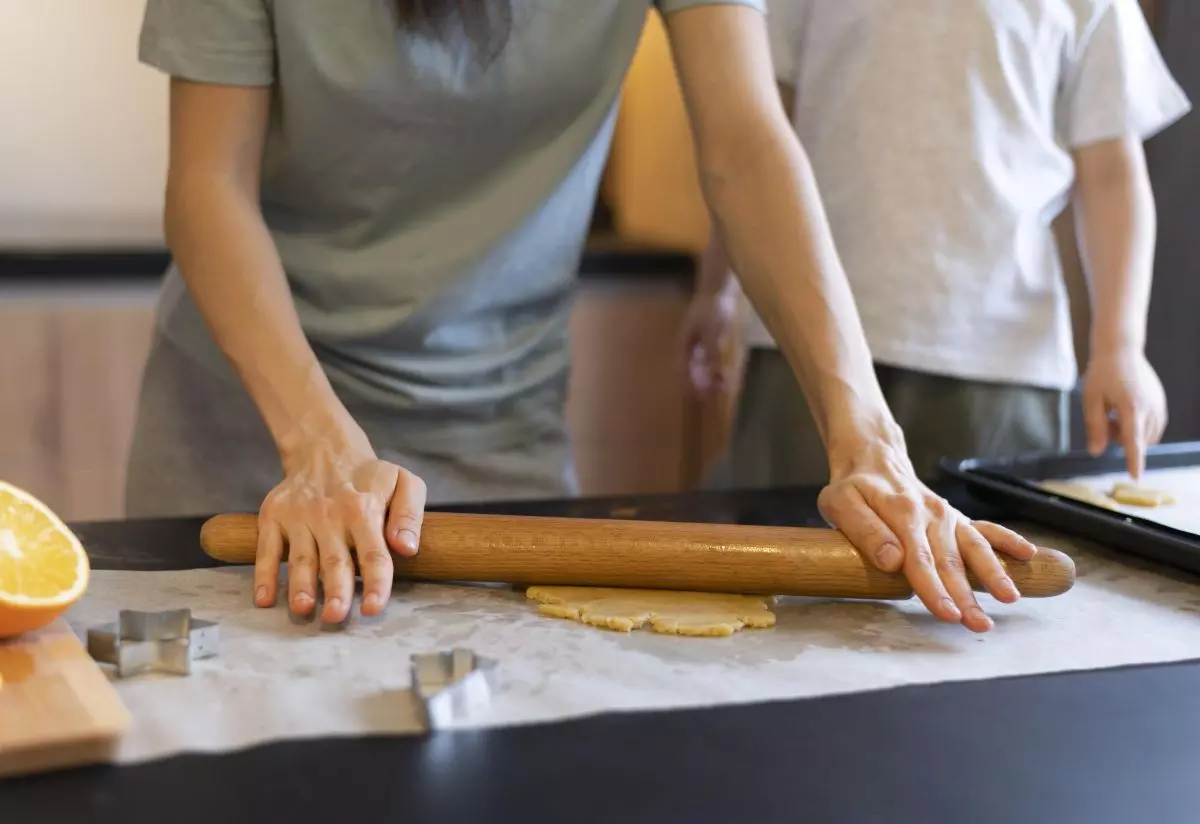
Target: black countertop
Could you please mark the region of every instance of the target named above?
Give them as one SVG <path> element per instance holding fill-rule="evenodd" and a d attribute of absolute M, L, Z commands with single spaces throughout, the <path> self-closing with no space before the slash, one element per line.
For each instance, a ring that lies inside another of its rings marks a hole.
<path fill-rule="evenodd" d="M 186 755 L 129 767 L 83 769 L 0 783 L 0 822 L 235 822 L 308 821 L 496 822 L 752 822 L 1048 822 L 1059 823 L 1200 822 L 1200 662 L 899 688 L 834 697 L 695 710 L 607 714 L 571 721 L 477 732 L 275 743 L 225 755 Z M 438 509 L 801 525 L 818 523 L 814 489 L 714 493 Z M 191 567 L 211 563 L 196 546 L 201 519 L 75 524 L 99 568 Z M 994 517 L 952 487 L 941 492 L 974 517 Z"/>
<path fill-rule="evenodd" d="M 161 278 L 172 260 L 166 249 L 0 249 L 0 282 L 39 283 L 71 282 L 100 283 L 110 279 L 142 279 L 153 281 Z M 598 233 L 589 238 L 580 262 L 579 276 L 584 280 L 602 280 L 635 277 L 641 280 L 668 281 L 690 288 L 697 260 L 688 252 L 624 239 L 608 233 Z"/>

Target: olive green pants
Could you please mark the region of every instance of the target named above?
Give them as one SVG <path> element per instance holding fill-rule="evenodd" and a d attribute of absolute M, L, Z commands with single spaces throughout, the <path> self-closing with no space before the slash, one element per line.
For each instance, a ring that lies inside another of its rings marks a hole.
<path fill-rule="evenodd" d="M 968 381 L 879 365 L 875 368 L 888 405 L 904 433 L 911 460 L 919 476 L 927 481 L 937 478 L 937 465 L 942 458 L 1002 457 L 1030 451 L 1065 451 L 1069 445 L 1069 392 L 1025 386 Z M 716 470 L 714 481 L 720 486 L 748 488 L 825 484 L 828 480 L 828 460 L 808 405 L 784 357 L 775 349 L 753 349 L 749 355 L 735 428 L 728 453 Z"/>

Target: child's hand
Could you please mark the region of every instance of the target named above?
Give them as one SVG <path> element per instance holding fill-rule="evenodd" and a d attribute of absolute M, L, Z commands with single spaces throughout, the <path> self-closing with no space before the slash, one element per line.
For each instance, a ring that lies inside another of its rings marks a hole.
<path fill-rule="evenodd" d="M 1093 352 L 1084 378 L 1083 391 L 1083 407 L 1089 452 L 1098 456 L 1112 441 L 1121 444 L 1125 452 L 1128 470 L 1135 479 L 1139 478 L 1144 468 L 1145 449 L 1159 442 L 1167 423 L 1167 405 L 1164 391 L 1156 372 L 1141 351 L 1126 350 L 1102 351 Z"/>
<path fill-rule="evenodd" d="M 696 393 L 704 397 L 715 397 L 728 392 L 733 382 L 732 367 L 725 355 L 727 343 L 732 332 L 736 315 L 736 293 L 729 289 L 716 294 L 698 293 L 692 300 L 685 318 L 683 328 L 684 352 L 691 386 Z"/>

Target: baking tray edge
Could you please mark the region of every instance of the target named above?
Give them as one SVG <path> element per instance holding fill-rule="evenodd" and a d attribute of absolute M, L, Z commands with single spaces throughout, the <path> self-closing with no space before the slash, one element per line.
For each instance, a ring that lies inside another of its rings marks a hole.
<path fill-rule="evenodd" d="M 1032 480 L 1074 477 L 1118 471 L 1124 466 L 1124 458 L 1118 452 L 1096 457 L 1084 452 L 1038 453 L 998 459 L 942 460 L 939 465 L 942 473 L 960 482 L 980 501 L 1032 522 L 1090 540 L 1111 549 L 1137 556 L 1200 576 L 1200 536 L 1121 512 L 1115 512 L 1047 492 L 1034 486 Z M 1156 446 L 1147 451 L 1146 469 L 1200 466 L 1200 441 Z"/>

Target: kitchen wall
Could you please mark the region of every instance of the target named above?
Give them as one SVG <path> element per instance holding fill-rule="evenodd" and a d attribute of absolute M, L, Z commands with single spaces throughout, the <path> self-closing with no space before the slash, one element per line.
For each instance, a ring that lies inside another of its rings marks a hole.
<path fill-rule="evenodd" d="M 1147 354 L 1162 379 L 1170 405 L 1170 423 L 1165 436 L 1171 441 L 1200 440 L 1200 383 L 1195 355 L 1200 351 L 1200 325 L 1195 321 L 1200 307 L 1200 244 L 1197 239 L 1200 222 L 1200 54 L 1195 47 L 1200 28 L 1200 4 L 1195 0 L 1156 0 L 1161 45 L 1165 58 L 1197 110 L 1147 144 L 1147 157 L 1157 202 L 1159 227 L 1155 279 L 1148 321 Z"/>
<path fill-rule="evenodd" d="M 160 206 L 166 163 L 166 80 L 136 61 L 137 41 L 145 0 L 0 0 L 0 118 L 0 250 L 21 247 L 136 247 L 161 245 Z"/>

